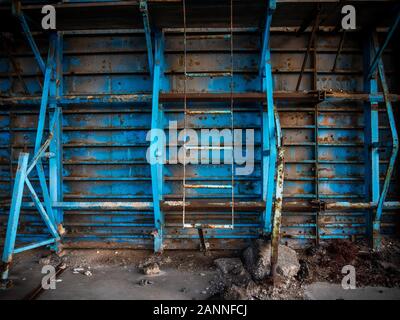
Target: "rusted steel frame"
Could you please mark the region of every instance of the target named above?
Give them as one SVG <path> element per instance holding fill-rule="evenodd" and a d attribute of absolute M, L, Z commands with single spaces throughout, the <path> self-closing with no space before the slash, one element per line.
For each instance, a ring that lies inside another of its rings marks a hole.
<path fill-rule="evenodd" d="M 277 274 L 276 269 L 278 261 L 279 251 L 280 236 L 280 232 L 282 212 L 283 195 L 284 173 L 284 149 L 281 147 L 278 148 L 277 172 L 275 197 L 274 212 L 272 233 L 271 242 L 271 271 L 274 282 Z"/>
<path fill-rule="evenodd" d="M 185 206 L 187 211 L 196 211 L 221 210 L 230 209 L 232 205 L 230 201 L 215 201 L 191 200 L 186 202 Z M 235 204 L 235 211 L 246 211 L 250 210 L 261 211 L 265 209 L 265 202 L 260 201 L 260 202 L 253 201 L 246 202 L 242 201 L 236 201 Z M 163 211 L 174 211 L 181 210 L 183 205 L 183 201 L 164 201 L 160 204 Z"/>
<path fill-rule="evenodd" d="M 376 209 L 379 203 L 369 202 L 333 202 L 331 203 L 325 203 L 324 208 L 326 210 L 338 210 L 359 209 Z M 305 212 L 309 211 L 316 210 L 316 207 L 309 202 L 297 201 L 288 201 L 283 203 L 283 207 L 284 211 Z M 383 209 L 400 209 L 400 202 L 393 201 L 384 202 Z"/>
<path fill-rule="evenodd" d="M 305 54 L 302 65 L 301 70 L 297 83 L 296 87 L 296 91 L 298 91 L 301 83 L 305 68 L 308 58 L 309 53 L 311 49 L 311 46 L 314 40 L 314 38 L 317 32 L 319 24 L 319 11 L 316 16 L 315 21 L 309 40 L 306 53 Z"/>
<path fill-rule="evenodd" d="M 77 210 L 81 209 L 88 210 L 132 210 L 145 211 L 153 209 L 153 202 L 105 202 L 53 202 L 52 207 L 67 210 Z M 191 200 L 186 202 L 186 207 L 188 211 L 207 211 L 211 210 L 220 211 L 224 211 L 231 208 L 231 201 L 226 201 Z M 235 204 L 235 211 L 262 211 L 265 207 L 265 202 L 261 201 L 237 201 Z M 166 201 L 161 201 L 161 211 L 177 211 L 182 209 L 182 201 L 175 201 L 170 200 Z M 10 206 L 10 201 L 8 200 L 0 203 L 0 207 L 6 208 Z M 22 204 L 25 207 L 33 207 L 33 203 L 26 202 Z"/>
<path fill-rule="evenodd" d="M 191 228 L 204 229 L 202 228 L 209 229 L 234 229 L 234 226 L 231 224 L 220 224 L 194 223 L 184 223 L 183 228 Z"/>
<path fill-rule="evenodd" d="M 62 209 L 67 210 L 77 210 L 81 209 L 88 210 L 133 210 L 144 211 L 153 209 L 153 202 L 108 202 L 110 201 L 105 202 L 101 202 L 57 202 L 53 203 L 53 207 Z"/>
<path fill-rule="evenodd" d="M 388 98 L 389 89 L 386 80 L 384 68 L 383 59 L 379 56 L 378 63 L 378 72 L 384 95 L 385 99 L 386 111 L 392 138 L 392 149 L 388 165 L 386 171 L 385 177 L 381 193 L 379 197 L 376 213 L 373 224 L 373 244 L 375 249 L 379 249 L 381 236 L 380 231 L 380 226 L 384 203 L 386 197 L 389 190 L 391 180 L 393 173 L 396 160 L 399 149 L 399 140 L 396 125 L 395 117 L 393 111 L 392 105 Z M 374 37 L 374 51 L 376 51 L 378 44 L 376 37 Z M 400 21 L 400 11 L 398 17 Z"/>
<path fill-rule="evenodd" d="M 344 31 L 342 32 L 338 48 L 337 53 L 336 52 L 334 63 L 332 68 L 332 72 L 334 72 L 336 69 L 337 64 L 339 56 L 340 56 L 342 50 L 345 37 L 346 33 L 346 30 L 342 30 Z"/>
<path fill-rule="evenodd" d="M 116 95 L 66 95 L 56 98 L 55 102 L 61 105 L 82 104 L 106 104 L 115 103 L 120 104 L 136 102 L 147 102 L 151 101 L 151 94 L 118 94 Z M 383 94 L 354 93 L 326 92 L 325 100 L 333 102 L 338 101 L 368 101 L 373 100 L 377 102 L 384 102 Z M 319 101 L 321 95 L 315 92 L 274 91 L 274 100 L 281 101 L 299 101 L 310 102 Z M 187 100 L 221 102 L 230 100 L 230 94 L 218 93 L 187 93 Z M 41 98 L 37 96 L 29 97 L 23 96 L 21 97 L 14 97 L 0 98 L 0 105 L 25 105 L 29 106 L 34 105 L 40 105 Z M 234 99 L 239 102 L 259 102 L 265 100 L 265 95 L 261 92 L 251 92 L 247 93 L 234 93 Z M 176 102 L 183 101 L 183 93 L 160 93 L 160 102 Z M 389 94 L 388 99 L 392 102 L 400 102 L 400 95 L 396 94 Z"/>

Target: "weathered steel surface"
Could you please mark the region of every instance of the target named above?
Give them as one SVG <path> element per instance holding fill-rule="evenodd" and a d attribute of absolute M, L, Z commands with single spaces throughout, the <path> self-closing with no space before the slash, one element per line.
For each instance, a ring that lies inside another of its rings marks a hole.
<path fill-rule="evenodd" d="M 62 201 L 55 203 L 55 208 L 62 208 L 67 231 L 66 242 L 114 242 L 152 248 L 154 226 L 150 166 L 146 160 L 146 134 L 151 125 L 151 102 L 152 80 L 149 72 L 145 36 L 142 32 L 121 32 L 116 33 L 69 33 L 64 35 L 63 96 L 55 98 L 62 106 Z M 271 36 L 271 60 L 274 79 L 274 95 L 281 123 L 285 156 L 285 175 L 281 232 L 282 241 L 298 246 L 315 242 L 317 225 L 320 239 L 363 237 L 367 234 L 367 210 L 377 206 L 365 200 L 364 110 L 363 102 L 370 98 L 380 103 L 384 101 L 383 94 L 371 95 L 363 92 L 362 65 L 362 49 L 355 35 L 347 34 L 335 70 L 332 71 L 340 38 L 338 34 L 320 32 L 315 50 L 318 71 L 315 80 L 312 64 L 306 65 L 299 93 L 294 92 L 307 45 L 308 33 L 296 37 L 296 32 L 273 32 Z M 251 175 L 235 178 L 235 229 L 204 229 L 204 236 L 211 248 L 238 247 L 250 239 L 258 237 L 262 228 L 261 213 L 266 204 L 262 200 L 261 145 L 261 116 L 265 94 L 261 92 L 258 65 L 260 50 L 260 34 L 253 30 L 234 33 L 234 67 L 235 127 L 255 130 L 255 168 Z M 23 97 L 25 90 L 7 57 L 1 53 L 0 61 L 0 201 L 9 202 L 19 151 L 33 152 L 40 98 L 34 98 L 41 93 L 41 76 L 34 57 L 22 40 L 16 39 L 15 47 L 10 50 L 32 97 Z M 182 165 L 166 164 L 164 168 L 163 201 L 160 206 L 165 215 L 165 248 L 198 248 L 198 231 L 182 229 Z M 166 33 L 165 54 L 165 82 L 160 97 L 164 113 L 164 127 L 170 119 L 178 122 L 178 129 L 183 127 L 182 107 L 183 77 L 182 53 L 183 49 L 182 33 Z M 230 220 L 230 189 L 190 189 L 188 193 L 188 212 L 191 222 L 201 224 L 228 224 Z M 226 39 L 222 37 L 188 40 L 189 71 L 207 73 L 223 72 L 229 64 Z M 199 110 L 206 101 L 209 109 L 226 108 L 229 98 L 229 81 L 210 76 L 188 80 L 188 99 L 193 110 Z M 187 165 L 187 173 L 191 184 L 219 185 L 230 180 L 230 166 Z M 383 233 L 392 234 L 396 227 L 399 193 L 398 172 L 394 172 L 385 204 L 381 227 Z M 23 206 L 20 239 L 27 241 L 37 240 L 46 229 L 30 206 Z M 188 124 L 198 130 L 204 128 L 225 128 L 229 123 L 229 115 L 222 113 L 197 113 L 188 114 Z M 380 120 L 380 172 L 384 174 L 390 155 L 391 142 L 390 131 L 384 109 L 378 109 Z M 391 101 L 399 102 L 392 51 L 384 51 L 384 56 Z M 318 192 L 319 200 L 326 202 L 326 209 L 316 215 L 316 205 L 308 202 L 316 198 Z M 4 226 L 8 208 L 4 206 L 0 218 Z M 38 45 L 44 53 L 45 41 L 36 36 Z M 38 179 L 33 174 L 30 180 L 37 191 Z M 314 107 L 322 97 L 324 101 L 320 103 L 317 115 Z M 47 160 L 43 160 L 44 168 L 48 172 Z M 317 84 L 318 93 L 313 86 L 314 79 Z M 318 162 L 318 180 L 315 170 Z"/>

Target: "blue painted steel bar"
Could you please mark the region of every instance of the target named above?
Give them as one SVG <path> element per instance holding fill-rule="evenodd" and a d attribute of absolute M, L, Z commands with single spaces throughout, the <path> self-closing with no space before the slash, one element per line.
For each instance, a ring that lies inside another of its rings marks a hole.
<path fill-rule="evenodd" d="M 379 152 L 378 148 L 379 132 L 379 123 L 378 119 L 379 115 L 378 108 L 378 103 L 371 98 L 370 101 L 365 103 L 364 112 L 364 118 L 365 124 L 364 135 L 365 139 L 364 156 L 366 160 L 365 169 L 365 201 L 369 202 L 378 203 L 380 191 L 379 176 Z M 378 87 L 376 78 L 368 78 L 368 72 L 372 56 L 372 37 L 370 32 L 364 40 L 364 91 L 372 96 L 378 93 Z M 370 210 L 369 213 L 370 227 L 367 231 L 371 239 L 372 237 L 372 223 L 374 212 Z"/>
<path fill-rule="evenodd" d="M 57 240 L 52 238 L 52 239 L 45 240 L 35 243 L 30 244 L 22 247 L 16 248 L 13 253 L 15 254 L 19 253 L 36 248 L 43 246 L 45 246 L 53 243 Z"/>
<path fill-rule="evenodd" d="M 62 96 L 63 92 L 63 37 L 61 33 L 57 33 L 55 45 L 55 60 L 56 76 L 54 80 L 52 78 L 50 89 L 50 102 L 49 107 L 53 118 L 50 124 L 50 128 L 52 131 L 52 137 L 49 150 L 52 156 L 50 157 L 49 164 L 49 187 L 51 202 L 57 202 L 62 201 L 63 197 L 62 196 L 62 110 L 60 105 L 55 100 L 56 97 Z M 57 226 L 63 222 L 63 218 L 62 209 L 58 208 L 53 210 Z"/>
<path fill-rule="evenodd" d="M 41 202 L 28 178 L 29 177 L 25 177 L 25 182 L 31 194 L 31 197 L 36 207 L 43 219 L 46 225 L 50 232 L 57 241 L 61 240 L 60 239 L 60 238 L 57 231 L 57 227 L 54 223 L 54 222 L 50 217 L 44 208 Z"/>
<path fill-rule="evenodd" d="M 20 212 L 24 189 L 25 180 L 26 176 L 26 172 L 28 163 L 29 155 L 28 153 L 21 153 L 19 157 L 17 170 L 16 173 L 14 185 L 10 210 L 7 227 L 6 237 L 5 239 L 3 252 L 2 261 L 6 264 L 5 269 L 2 273 L 2 280 L 8 280 L 9 265 L 12 260 L 12 256 L 14 249 L 17 231 Z"/>
<path fill-rule="evenodd" d="M 153 200 L 154 220 L 156 231 L 154 234 L 154 252 L 162 252 L 163 248 L 163 239 L 164 217 L 160 207 L 160 202 L 162 199 L 162 188 L 163 180 L 162 165 L 160 159 L 166 155 L 161 153 L 163 149 L 161 142 L 156 135 L 155 130 L 162 129 L 162 114 L 159 103 L 159 96 L 162 79 L 164 60 L 164 37 L 161 32 L 157 32 L 155 38 L 155 58 L 153 78 L 153 88 L 152 111 L 151 130 L 152 128 L 151 137 L 151 144 L 157 144 L 156 150 L 150 153 L 151 167 L 152 191 Z"/>
<path fill-rule="evenodd" d="M 396 30 L 400 22 L 400 8 L 395 19 L 392 26 L 390 28 L 383 44 L 379 48 L 375 55 L 373 60 L 368 71 L 368 79 L 370 79 L 373 75 L 376 70 L 376 68 L 382 56 L 382 54 Z"/>
<path fill-rule="evenodd" d="M 36 60 L 39 66 L 39 67 L 43 74 L 45 73 L 46 67 L 42 57 L 33 37 L 24 15 L 22 11 L 21 10 L 21 5 L 20 1 L 13 1 L 12 3 L 12 7 L 13 13 L 18 19 L 21 25 L 28 42 L 34 54 Z"/>
<path fill-rule="evenodd" d="M 146 41 L 148 57 L 148 64 L 151 76 L 153 75 L 154 62 L 153 55 L 153 50 L 151 34 L 151 30 L 149 21 L 149 17 L 147 0 L 141 0 L 140 3 L 140 10 L 142 14 L 143 18 L 143 22 Z"/>
<path fill-rule="evenodd" d="M 273 83 L 270 48 L 269 43 L 272 15 L 275 8 L 275 1 L 269 1 L 269 5 L 267 13 L 266 22 L 264 33 L 260 67 L 260 73 L 263 81 L 262 86 L 267 98 L 267 110 L 262 112 L 262 126 L 263 132 L 262 145 L 263 149 L 262 158 L 263 185 L 262 192 L 262 198 L 266 203 L 266 207 L 263 216 L 263 233 L 271 233 L 272 225 L 272 213 L 274 197 L 276 164 L 277 160 L 277 139 L 275 117 L 275 110 L 273 96 Z"/>
<path fill-rule="evenodd" d="M 388 85 L 386 81 L 383 60 L 381 56 L 378 61 L 378 71 L 381 84 L 385 99 L 386 111 L 392 138 L 392 149 L 388 165 L 387 166 L 386 173 L 381 193 L 379 199 L 375 217 L 373 224 L 373 244 L 375 249 L 380 249 L 381 239 L 380 227 L 384 204 L 389 188 L 399 148 L 399 142 L 395 119 L 391 102 L 388 98 L 389 92 Z M 379 47 L 376 39 L 374 44 L 375 50 Z"/>

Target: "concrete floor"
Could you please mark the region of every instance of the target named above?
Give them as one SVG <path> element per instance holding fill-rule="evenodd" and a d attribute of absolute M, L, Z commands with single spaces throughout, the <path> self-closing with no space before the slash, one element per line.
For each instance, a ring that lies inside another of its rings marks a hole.
<path fill-rule="evenodd" d="M 42 300 L 85 300 L 89 299 L 122 300 L 150 300 L 154 299 L 177 300 L 206 299 L 209 295 L 207 291 L 210 281 L 216 272 L 209 269 L 188 271 L 165 267 L 158 275 L 144 275 L 138 268 L 128 265 L 102 265 L 96 264 L 89 269 L 93 276 L 87 276 L 81 273 L 74 273 L 74 267 L 69 267 L 57 278 L 56 289 L 45 290 L 37 299 Z M 0 300 L 7 299 L 22 299 L 40 284 L 44 274 L 40 273 L 43 266 L 33 259 L 24 259 L 14 265 L 10 273 L 10 278 L 13 282 L 13 286 L 9 289 L 0 291 Z M 142 285 L 138 283 L 143 279 L 149 280 L 151 284 Z"/>
<path fill-rule="evenodd" d="M 71 270 L 67 270 L 59 277 L 63 281 L 58 283 L 55 290 L 46 290 L 39 298 L 39 300 L 79 299 L 124 300 L 150 300 L 159 299 L 174 300 L 203 299 L 207 298 L 206 291 L 208 283 L 212 276 L 212 272 L 202 272 L 203 276 L 198 273 L 185 272 L 169 269 L 164 270 L 161 274 L 153 276 L 145 276 L 134 269 L 132 270 L 109 266 L 92 270 L 93 275 L 90 277 L 80 274 L 73 274 Z M 142 286 L 138 283 L 143 279 L 147 279 L 153 283 Z"/>
<path fill-rule="evenodd" d="M 139 269 L 135 263 L 152 254 L 131 251 L 119 254 L 98 252 L 75 251 L 71 256 L 71 263 L 59 277 L 55 290 L 46 290 L 37 298 L 41 300 L 89 300 L 94 299 L 117 300 L 150 300 L 155 299 L 176 300 L 207 299 L 211 294 L 208 290 L 211 282 L 217 271 L 210 265 L 215 257 L 206 257 L 198 252 L 171 254 L 173 263 L 161 267 L 161 273 L 153 276 L 146 276 Z M 354 300 L 365 299 L 370 300 L 391 299 L 400 300 L 400 288 L 365 287 L 352 290 L 343 290 L 341 285 L 321 282 L 317 282 L 305 287 L 303 299 L 318 300 Z M 10 273 L 10 278 L 13 282 L 13 287 L 6 290 L 0 290 L 0 300 L 9 299 L 22 299 L 40 284 L 43 276 L 41 272 L 43 266 L 39 261 L 42 253 L 35 252 L 18 255 Z M 90 265 L 91 276 L 73 272 L 77 262 L 83 264 L 86 271 Z M 151 284 L 142 285 L 138 284 L 144 279 L 150 280 Z M 132 261 L 126 261 L 130 257 Z"/>

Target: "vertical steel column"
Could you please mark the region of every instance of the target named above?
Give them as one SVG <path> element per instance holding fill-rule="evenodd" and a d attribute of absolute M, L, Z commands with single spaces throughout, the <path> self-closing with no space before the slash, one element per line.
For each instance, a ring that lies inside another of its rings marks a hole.
<path fill-rule="evenodd" d="M 262 110 L 262 127 L 263 131 L 262 146 L 262 162 L 263 184 L 262 198 L 266 203 L 266 208 L 263 214 L 263 233 L 267 234 L 271 233 L 272 225 L 272 213 L 275 185 L 275 177 L 277 157 L 277 142 L 276 135 L 275 112 L 273 97 L 273 84 L 271 60 L 269 41 L 270 37 L 270 30 L 273 11 L 275 10 L 276 4 L 274 0 L 270 0 L 269 3 L 267 13 L 265 31 L 264 29 L 260 66 L 260 75 L 262 78 L 262 90 L 266 93 L 267 103 L 267 110 Z"/>
<path fill-rule="evenodd" d="M 377 208 L 376 213 L 373 224 L 373 246 L 376 250 L 380 249 L 381 239 L 380 224 L 381 226 L 381 219 L 383 211 L 384 202 L 388 193 L 396 159 L 398 153 L 399 147 L 399 142 L 398 135 L 396 127 L 395 118 L 391 102 L 389 98 L 389 89 L 386 80 L 383 62 L 381 55 L 378 60 L 378 71 L 381 84 L 383 92 L 387 115 L 391 132 L 392 140 L 392 149 L 388 165 L 387 166 L 385 177 L 381 193 L 379 199 Z M 374 50 L 379 52 L 378 47 L 378 42 L 376 38 L 374 41 Z"/>
<path fill-rule="evenodd" d="M 7 227 L 7 229 L 4 246 L 2 260 L 6 264 L 5 268 L 2 272 L 2 280 L 8 280 L 9 266 L 12 260 L 12 256 L 14 249 L 17 231 L 20 212 L 23 196 L 26 175 L 28 163 L 29 155 L 28 153 L 21 153 L 19 157 L 17 170 L 16 173 L 13 191 L 9 217 Z"/>
<path fill-rule="evenodd" d="M 164 36 L 162 32 L 157 32 L 155 38 L 155 56 L 153 78 L 152 114 L 151 129 L 152 129 L 151 136 L 151 140 L 150 144 L 157 144 L 157 148 L 155 152 L 150 154 L 151 166 L 152 191 L 153 195 L 154 221 L 156 230 L 154 233 L 154 252 L 163 252 L 163 239 L 164 217 L 160 207 L 160 201 L 162 200 L 163 168 L 162 159 L 166 155 L 162 154 L 163 147 L 160 141 L 156 135 L 156 129 L 162 129 L 163 114 L 160 109 L 159 100 L 159 94 L 163 77 L 164 57 Z"/>
<path fill-rule="evenodd" d="M 49 147 L 50 152 L 49 169 L 49 181 L 50 197 L 52 202 L 60 202 L 63 200 L 62 193 L 62 120 L 62 108 L 57 102 L 57 98 L 63 96 L 63 81 L 62 77 L 63 61 L 63 37 L 62 33 L 58 32 L 56 38 L 55 62 L 56 66 L 55 79 L 52 79 L 50 87 L 50 102 L 49 107 L 51 120 L 55 116 L 54 134 Z M 53 209 L 55 217 L 55 222 L 59 227 L 59 231 L 62 231 L 61 225 L 63 221 L 63 213 L 61 208 Z"/>
<path fill-rule="evenodd" d="M 378 92 L 376 77 L 370 78 L 368 74 L 372 56 L 372 35 L 369 31 L 364 40 L 364 68 L 364 91 L 371 95 L 370 101 L 365 103 L 364 108 L 364 117 L 365 125 L 364 134 L 365 140 L 364 157 L 366 162 L 365 165 L 365 188 L 366 202 L 378 203 L 380 191 L 379 176 L 379 159 L 378 142 L 379 138 L 378 103 L 371 97 Z M 372 235 L 372 218 L 374 215 L 374 210 L 370 210 L 368 213 L 368 233 L 371 239 Z"/>

